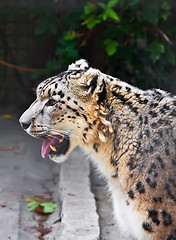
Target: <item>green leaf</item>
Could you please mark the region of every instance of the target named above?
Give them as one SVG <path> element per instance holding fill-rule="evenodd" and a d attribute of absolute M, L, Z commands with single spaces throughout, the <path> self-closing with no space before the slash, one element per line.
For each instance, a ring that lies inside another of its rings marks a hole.
<path fill-rule="evenodd" d="M 111 8 L 115 6 L 118 2 L 118 0 L 113 0 L 109 1 L 109 3 L 107 5 L 108 8 Z"/>
<path fill-rule="evenodd" d="M 117 41 L 109 39 L 107 39 L 103 42 L 106 47 L 105 48 L 108 55 L 109 56 L 111 56 L 115 54 L 117 50 L 118 45 L 119 45 Z"/>
<path fill-rule="evenodd" d="M 56 208 L 58 205 L 54 203 L 50 202 L 44 202 L 39 204 L 41 205 L 39 206 L 43 206 L 44 207 L 43 211 L 45 212 L 43 213 L 53 213 Z"/>
<path fill-rule="evenodd" d="M 91 29 L 101 22 L 101 19 L 94 17 L 96 16 L 92 16 L 88 18 L 87 21 L 88 22 L 87 25 L 88 28 Z"/>
<path fill-rule="evenodd" d="M 159 9 L 157 5 L 145 5 L 145 6 L 142 11 L 142 16 L 143 20 L 148 22 L 152 24 L 153 25 L 157 25 L 158 21 L 159 13 Z"/>
<path fill-rule="evenodd" d="M 161 4 L 160 8 L 162 9 L 161 17 L 162 17 L 164 21 L 166 21 L 168 17 L 171 13 L 170 8 L 171 10 L 171 6 L 165 1 Z"/>
<path fill-rule="evenodd" d="M 98 5 L 104 10 L 105 10 L 107 6 L 103 3 L 99 2 Z"/>
<path fill-rule="evenodd" d="M 113 10 L 109 8 L 107 8 L 106 13 L 109 18 L 116 20 L 120 19 L 119 18 L 116 12 Z"/>
<path fill-rule="evenodd" d="M 168 17 L 171 13 L 169 12 L 164 12 L 166 13 L 162 13 L 161 16 L 162 17 L 164 21 L 166 21 Z"/>
<path fill-rule="evenodd" d="M 151 55 L 150 56 L 151 60 L 155 63 L 156 61 L 160 59 L 161 54 L 164 53 L 165 49 L 164 45 L 163 44 L 155 43 L 157 42 L 153 43 L 147 46 L 146 51 L 149 51 Z"/>
<path fill-rule="evenodd" d="M 169 63 L 173 65 L 175 65 L 176 63 L 176 57 L 174 53 L 174 50 L 169 46 L 168 46 L 166 54 L 166 57 Z"/>
<path fill-rule="evenodd" d="M 89 2 L 88 2 L 84 8 L 84 14 L 88 15 L 92 13 L 92 11 L 93 13 L 95 9 L 95 5 Z"/>
<path fill-rule="evenodd" d="M 27 204 L 27 206 L 29 211 L 35 211 L 37 206 L 40 204 L 38 201 L 33 201 Z"/>
<path fill-rule="evenodd" d="M 69 31 L 65 36 L 64 38 L 67 40 L 73 40 L 74 39 L 73 32 L 71 31 Z"/>
<path fill-rule="evenodd" d="M 102 14 L 102 18 L 105 22 L 107 20 L 108 16 L 107 11 L 106 11 Z"/>
<path fill-rule="evenodd" d="M 168 11 L 172 8 L 171 7 L 168 3 L 167 1 L 164 1 L 160 6 L 161 9 L 167 11 Z"/>
<path fill-rule="evenodd" d="M 35 209 L 39 206 L 43 207 L 43 212 L 46 213 L 53 213 L 55 209 L 58 205 L 52 202 L 42 202 L 42 203 L 38 201 L 33 201 L 33 198 L 29 198 L 27 199 L 26 200 L 26 201 L 30 201 L 27 205 L 29 211 L 38 211 Z"/>

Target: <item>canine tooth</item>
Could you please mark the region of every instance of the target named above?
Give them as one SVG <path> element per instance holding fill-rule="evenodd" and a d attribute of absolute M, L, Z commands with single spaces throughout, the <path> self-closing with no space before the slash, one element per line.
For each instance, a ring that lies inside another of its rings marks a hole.
<path fill-rule="evenodd" d="M 54 146 L 50 145 L 51 150 L 56 152 L 56 148 Z"/>
<path fill-rule="evenodd" d="M 64 136 L 59 140 L 60 142 L 60 143 L 64 140 Z"/>

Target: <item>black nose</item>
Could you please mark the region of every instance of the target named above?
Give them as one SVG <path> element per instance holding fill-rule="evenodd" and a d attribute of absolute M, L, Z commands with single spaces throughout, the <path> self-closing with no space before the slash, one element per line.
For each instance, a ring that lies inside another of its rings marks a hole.
<path fill-rule="evenodd" d="M 21 127 L 25 130 L 29 127 L 31 123 L 28 123 L 20 122 Z"/>

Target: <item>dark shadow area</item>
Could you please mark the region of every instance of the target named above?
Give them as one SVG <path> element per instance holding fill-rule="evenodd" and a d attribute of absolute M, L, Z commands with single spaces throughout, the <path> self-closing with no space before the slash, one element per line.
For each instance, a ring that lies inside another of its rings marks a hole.
<path fill-rule="evenodd" d="M 87 59 L 92 67 L 95 67 L 106 73 L 113 75 L 133 85 L 146 89 L 155 87 L 170 91 L 175 94 L 176 88 L 175 74 L 176 56 L 176 40 L 175 19 L 176 13 L 175 5 L 173 0 L 167 1 L 163 0 L 147 1 L 124 0 L 114 1 L 82 1 L 74 0 L 60 1 L 56 0 L 50 1 L 42 1 L 36 2 L 32 0 L 30 1 L 0 1 L 1 16 L 0 19 L 0 107 L 9 107 L 21 109 L 22 112 L 35 99 L 35 89 L 39 82 L 66 69 L 68 65 L 79 58 L 83 58 Z"/>

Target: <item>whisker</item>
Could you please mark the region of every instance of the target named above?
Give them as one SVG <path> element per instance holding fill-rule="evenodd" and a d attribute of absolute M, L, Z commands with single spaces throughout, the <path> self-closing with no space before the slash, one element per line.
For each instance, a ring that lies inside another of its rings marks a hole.
<path fill-rule="evenodd" d="M 72 136 L 72 135 L 71 131 L 66 130 L 68 131 L 66 131 L 52 128 L 50 128 L 46 126 L 42 126 L 42 131 L 41 129 L 40 134 L 37 134 L 37 133 L 35 130 L 32 135 L 37 138 L 42 139 L 40 140 L 45 140 L 47 138 L 51 140 L 52 140 L 52 138 L 58 139 L 57 136 L 54 135 L 63 135 L 65 139 L 66 138 L 67 139 Z M 75 134 L 74 132 L 74 138 L 80 138 L 80 134 Z"/>
<path fill-rule="evenodd" d="M 68 136 L 71 134 L 68 132 L 54 129 L 50 129 L 50 133 L 54 135 L 54 134 L 57 135 L 57 134 L 62 135 Z"/>
<path fill-rule="evenodd" d="M 61 130 L 50 128 L 50 131 L 54 131 L 60 133 L 68 133 L 66 131 L 62 130 Z"/>

